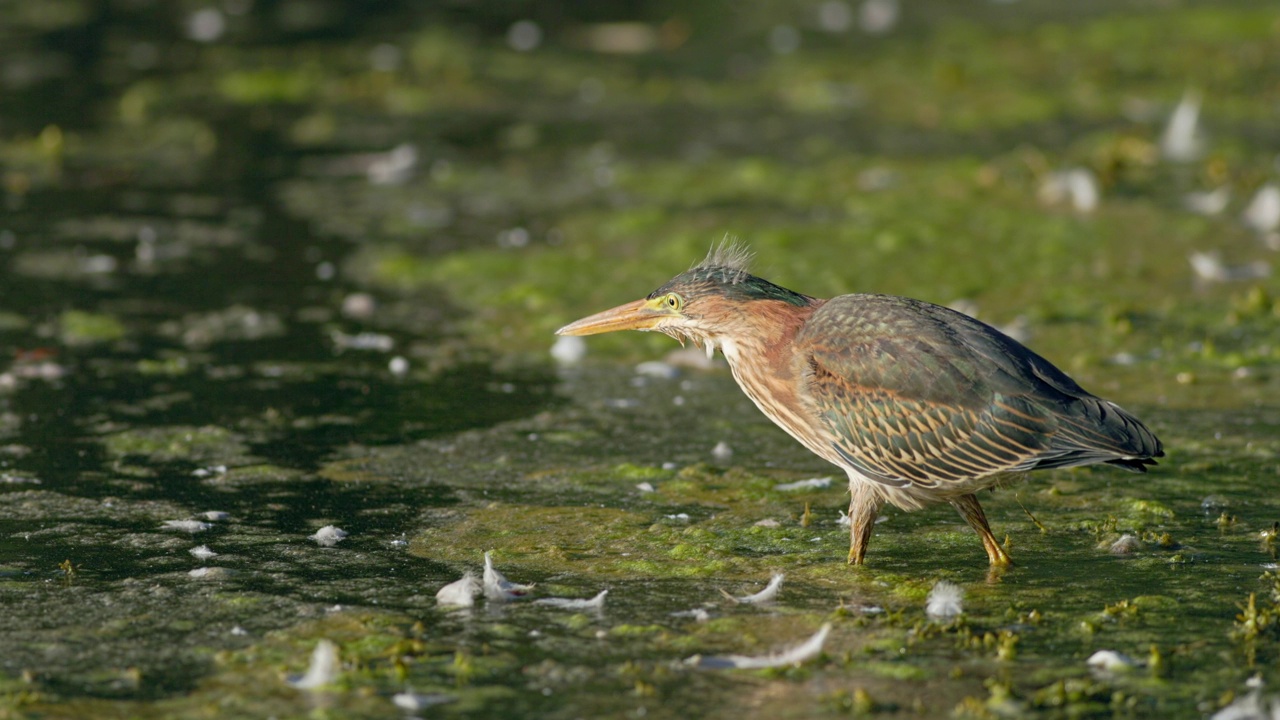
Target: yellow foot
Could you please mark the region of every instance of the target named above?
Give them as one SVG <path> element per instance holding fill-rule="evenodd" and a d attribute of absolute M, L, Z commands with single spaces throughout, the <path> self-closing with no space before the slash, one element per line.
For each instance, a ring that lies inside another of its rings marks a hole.
<path fill-rule="evenodd" d="M 1005 549 L 998 544 L 993 539 L 988 543 L 984 537 L 984 547 L 987 553 L 989 561 L 989 565 L 994 568 L 1007 568 L 1013 566 L 1014 564 L 1010 556 Z"/>

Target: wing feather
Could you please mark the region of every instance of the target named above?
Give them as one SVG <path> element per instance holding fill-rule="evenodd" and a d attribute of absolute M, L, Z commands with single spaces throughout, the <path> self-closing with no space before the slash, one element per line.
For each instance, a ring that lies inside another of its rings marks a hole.
<path fill-rule="evenodd" d="M 1047 361 L 985 324 L 938 306 L 893 296 L 853 295 L 833 299 L 815 313 L 796 338 L 804 366 L 806 398 L 826 426 L 835 452 L 865 477 L 892 487 L 935 487 L 960 484 L 992 475 L 1035 468 L 1113 462 L 1138 470 L 1162 453 L 1158 440 L 1140 422 L 1116 406 L 1091 395 Z"/>

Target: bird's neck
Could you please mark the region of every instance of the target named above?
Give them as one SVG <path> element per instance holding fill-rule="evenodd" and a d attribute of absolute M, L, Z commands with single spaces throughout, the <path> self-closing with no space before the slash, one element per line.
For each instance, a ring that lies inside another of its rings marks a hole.
<path fill-rule="evenodd" d="M 792 305 L 788 309 L 761 307 L 762 311 L 774 311 L 776 316 L 768 321 L 754 323 L 754 327 L 766 327 L 767 331 L 719 339 L 722 351 L 729 363 L 735 379 L 742 390 L 767 417 L 812 451 L 827 458 L 830 450 L 801 429 L 807 425 L 799 375 L 802 365 L 796 360 L 795 335 L 824 300 L 814 300 L 811 306 L 798 310 Z"/>
<path fill-rule="evenodd" d="M 719 337 L 717 341 L 740 387 L 763 410 L 763 402 L 770 398 L 788 401 L 794 393 L 795 381 L 792 351 L 796 334 L 816 309 L 825 301 L 815 300 L 811 306 L 799 309 L 790 304 L 771 301 L 758 301 L 751 304 L 750 311 L 758 317 L 749 324 L 753 330 Z"/>
<path fill-rule="evenodd" d="M 778 301 L 755 301 L 743 310 L 755 317 L 734 325 L 749 327 L 750 330 L 719 336 L 715 339 L 735 373 L 750 367 L 766 373 L 775 372 L 790 364 L 791 359 L 789 350 L 797 333 L 813 313 L 825 300 L 814 300 L 812 305 L 802 308 Z"/>

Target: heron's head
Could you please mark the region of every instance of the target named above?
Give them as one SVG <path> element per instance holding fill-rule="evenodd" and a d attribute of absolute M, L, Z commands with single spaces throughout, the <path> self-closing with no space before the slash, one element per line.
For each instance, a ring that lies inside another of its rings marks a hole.
<path fill-rule="evenodd" d="M 813 304 L 812 298 L 786 289 L 750 274 L 746 268 L 751 255 L 742 247 L 735 244 L 722 244 L 711 252 L 705 260 L 689 270 L 678 275 L 645 297 L 576 321 L 558 330 L 559 335 L 589 335 L 622 330 L 659 331 L 681 341 L 690 340 L 707 347 L 709 352 L 722 341 L 763 334 L 779 321 L 778 313 L 793 308 L 798 315 Z"/>

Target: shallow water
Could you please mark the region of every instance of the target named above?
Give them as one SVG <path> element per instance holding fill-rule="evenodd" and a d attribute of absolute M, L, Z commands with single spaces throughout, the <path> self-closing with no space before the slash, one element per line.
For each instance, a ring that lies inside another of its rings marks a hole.
<path fill-rule="evenodd" d="M 373 16 L 341 3 L 238 4 L 169 10 L 71 0 L 0 7 L 0 347 L 0 717 L 390 716 L 703 717 L 925 716 L 1206 717 L 1258 687 L 1270 698 L 1279 650 L 1275 480 L 1280 449 L 1276 281 L 1259 270 L 1275 263 L 1275 229 L 1251 228 L 1241 213 L 1274 171 L 1270 129 L 1280 89 L 1264 80 L 1280 53 L 1273 10 L 1248 2 L 1145 11 L 1145 4 L 909 3 L 883 35 L 858 24 L 890 4 L 769 4 L 739 13 L 713 3 L 681 15 L 655 5 L 518 17 L 503 5 L 387 5 Z M 753 245 L 761 275 L 810 295 L 888 291 L 959 306 L 1018 334 L 1094 391 L 1122 403 L 1156 430 L 1170 454 L 1146 476 L 1095 468 L 1042 472 L 982 499 L 1018 565 L 993 575 L 972 532 L 947 508 L 884 513 L 864 568 L 848 568 L 840 477 L 760 416 L 721 365 L 655 377 L 632 369 L 675 348 L 668 338 L 636 334 L 590 338 L 586 362 L 558 368 L 547 353 L 556 326 L 645 294 L 694 261 L 726 232 Z M 482 565 L 485 550 L 513 582 L 536 584 L 529 599 L 440 608 L 435 591 Z M 1203 93 L 1201 156 L 1183 164 L 1160 159 L 1163 124 L 1189 85 Z M 697 657 L 768 654 L 801 642 L 831 622 L 824 653 L 799 665 L 760 671 L 698 669 Z M 1057 170 L 1091 171 L 1100 204 L 1075 210 L 1045 190 Z M 337 642 L 342 671 L 319 691 L 293 688 L 319 639 Z M 958 620 L 930 621 L 925 598 L 939 579 L 958 583 L 966 597 Z M 607 591 L 603 610 L 563 610 L 528 601 Z M 1222 214 L 1189 211 L 1184 194 L 1221 187 L 1231 194 Z M 726 600 L 760 591 L 776 571 L 786 575 L 777 601 L 756 607 Z M 1134 666 L 1106 673 L 1085 663 L 1099 649 L 1126 654 Z M 332 548 L 308 538 L 329 524 L 349 534 Z M 533 19 L 544 37 L 532 53 L 511 50 L 528 32 Z M 829 488 L 784 491 L 777 485 L 829 475 Z M 1190 253 L 1217 253 L 1208 276 L 1193 269 Z M 396 710 L 405 692 L 421 707 Z"/>

